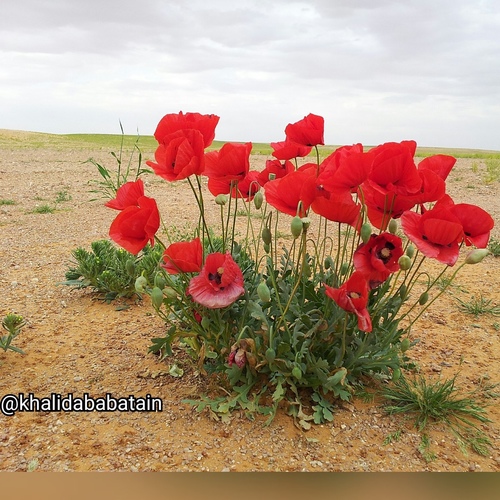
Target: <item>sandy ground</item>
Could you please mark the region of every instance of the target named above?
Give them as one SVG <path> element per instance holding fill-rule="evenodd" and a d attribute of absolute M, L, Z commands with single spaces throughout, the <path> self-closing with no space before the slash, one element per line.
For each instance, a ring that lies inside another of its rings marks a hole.
<path fill-rule="evenodd" d="M 268 428 L 259 420 L 252 422 L 236 413 L 229 424 L 212 420 L 207 413 L 198 414 L 181 400 L 200 396 L 208 387 L 181 358 L 186 373 L 181 379 L 167 375 L 169 360 L 162 362 L 147 352 L 152 337 L 161 336 L 165 325 L 153 314 L 148 302 L 134 303 L 127 310 L 116 310 L 116 304 L 104 304 L 89 292 L 58 285 L 64 278 L 73 249 L 107 237 L 109 225 L 116 213 L 104 207 L 102 201 L 90 201 L 89 180 L 98 178 L 95 168 L 84 161 L 91 157 L 113 166 L 109 151 L 59 148 L 50 144 L 33 149 L 19 146 L 20 136 L 14 141 L 4 140 L 0 148 L 0 199 L 16 201 L 14 205 L 0 205 L 0 316 L 12 311 L 23 316 L 29 323 L 15 342 L 27 355 L 0 351 L 0 395 L 30 393 L 41 398 L 53 393 L 98 396 L 108 393 L 116 397 L 149 395 L 163 399 L 162 413 L 79 413 L 49 412 L 19 413 L 11 417 L 0 415 L 0 469 L 12 471 L 36 470 L 43 471 L 500 471 L 498 399 L 489 400 L 488 415 L 492 422 L 481 426 L 493 443 L 488 456 L 461 453 L 447 428 L 436 425 L 430 433 L 435 460 L 427 462 L 418 449 L 421 437 L 408 419 L 386 416 L 379 400 L 368 404 L 358 399 L 338 407 L 332 424 L 315 426 L 308 433 L 298 429 L 283 410 Z M 459 312 L 456 297 L 466 300 L 481 294 L 493 304 L 500 304 L 499 276 L 500 260 L 489 256 L 483 263 L 465 268 L 452 287 L 414 328 L 412 336 L 421 341 L 409 354 L 426 376 L 448 378 L 457 374 L 457 386 L 464 392 L 500 382 L 500 318 L 489 315 L 475 317 Z M 460 160 L 448 180 L 448 190 L 457 202 L 473 202 L 488 210 L 498 223 L 492 235 L 500 240 L 500 182 L 488 185 L 483 182 L 484 166 L 477 160 Z M 157 198 L 163 218 L 179 227 L 189 223 L 194 213 L 187 185 L 180 183 L 174 187 L 148 175 L 146 193 Z M 61 191 L 72 199 L 58 203 L 54 213 L 41 214 L 32 212 L 38 205 L 53 204 Z M 401 430 L 400 439 L 384 444 L 388 435 Z M 263 157 L 254 157 L 253 165 L 263 165 Z"/>

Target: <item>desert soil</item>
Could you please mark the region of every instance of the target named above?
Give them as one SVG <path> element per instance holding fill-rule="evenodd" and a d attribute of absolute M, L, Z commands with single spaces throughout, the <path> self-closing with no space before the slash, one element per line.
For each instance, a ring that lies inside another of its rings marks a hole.
<path fill-rule="evenodd" d="M 23 146 L 23 134 L 3 132 L 0 144 L 0 199 L 13 200 L 16 204 L 0 206 L 0 317 L 12 311 L 23 316 L 28 324 L 14 343 L 27 354 L 0 351 L 0 395 L 30 393 L 41 398 L 53 393 L 98 396 L 108 393 L 116 397 L 149 395 L 163 399 L 162 413 L 84 413 L 46 412 L 20 413 L 10 417 L 0 415 L 0 469 L 10 471 L 377 471 L 500 471 L 500 410 L 496 399 L 485 400 L 491 423 L 479 425 L 493 443 L 487 456 L 461 452 L 453 435 L 443 425 L 432 426 L 429 435 L 436 458 L 428 462 L 419 450 L 421 438 L 411 419 L 385 415 L 380 399 L 370 403 L 357 399 L 337 407 L 333 423 L 315 426 L 307 432 L 298 428 L 283 409 L 269 427 L 235 412 L 230 422 L 215 421 L 208 413 L 196 413 L 183 399 L 200 397 L 210 386 L 181 355 L 175 361 L 186 370 L 180 379 L 167 375 L 172 360 L 161 361 L 147 352 L 152 338 L 163 335 L 164 325 L 153 313 L 148 301 L 129 301 L 127 310 L 120 307 L 123 303 L 106 304 L 88 290 L 75 290 L 60 284 L 71 261 L 71 250 L 108 236 L 108 228 L 117 212 L 103 207 L 103 200 L 91 201 L 89 181 L 97 178 L 97 169 L 84 161 L 91 157 L 109 166 L 114 166 L 109 149 L 67 148 L 48 143 L 35 148 Z M 415 326 L 411 336 L 421 340 L 409 353 L 422 374 L 433 379 L 457 376 L 456 385 L 463 394 L 500 382 L 500 318 L 490 315 L 472 316 L 459 311 L 457 297 L 465 301 L 481 296 L 500 306 L 500 258 L 489 257 L 477 265 L 464 268 L 454 284 Z M 488 210 L 497 222 L 492 236 L 500 240 L 500 183 L 484 183 L 484 166 L 480 160 L 459 159 L 448 181 L 448 191 L 456 201 L 474 203 Z M 168 185 L 154 176 L 145 176 L 147 194 L 156 198 L 166 223 L 185 228 L 196 216 L 187 184 Z M 33 213 L 36 206 L 53 203 L 61 191 L 72 199 L 57 203 L 54 213 Z M 252 157 L 252 167 L 262 168 L 265 157 Z M 400 430 L 400 438 L 384 445 L 385 439 Z"/>

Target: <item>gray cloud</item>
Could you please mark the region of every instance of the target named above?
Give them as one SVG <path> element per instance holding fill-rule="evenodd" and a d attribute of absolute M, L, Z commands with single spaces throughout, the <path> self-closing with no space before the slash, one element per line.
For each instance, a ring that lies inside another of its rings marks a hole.
<path fill-rule="evenodd" d="M 326 138 L 330 143 L 377 142 L 414 138 L 423 145 L 500 149 L 500 143 L 494 131 L 500 129 L 500 69 L 498 65 L 500 16 L 495 0 L 406 0 L 365 0 L 257 1 L 245 0 L 133 1 L 3 0 L 0 21 L 0 127 L 60 132 L 115 132 L 118 119 L 150 134 L 163 114 L 181 110 L 217 113 L 222 117 L 216 135 L 225 140 L 281 140 L 285 124 L 312 112 L 326 116 Z"/>

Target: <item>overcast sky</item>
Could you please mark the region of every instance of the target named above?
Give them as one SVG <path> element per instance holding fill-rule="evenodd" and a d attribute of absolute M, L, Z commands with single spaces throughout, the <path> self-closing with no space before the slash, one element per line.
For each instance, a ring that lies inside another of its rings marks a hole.
<path fill-rule="evenodd" d="M 296 121 L 311 112 L 325 117 L 325 139 L 328 144 L 379 143 L 413 138 L 422 146 L 462 147 L 500 150 L 500 1 L 494 0 L 54 0 L 0 0 L 0 128 L 57 133 L 119 133 L 119 119 L 127 133 L 152 134 L 160 118 L 166 113 L 195 111 L 220 115 L 216 138 L 222 140 L 266 142 L 283 140 L 285 124 Z"/>

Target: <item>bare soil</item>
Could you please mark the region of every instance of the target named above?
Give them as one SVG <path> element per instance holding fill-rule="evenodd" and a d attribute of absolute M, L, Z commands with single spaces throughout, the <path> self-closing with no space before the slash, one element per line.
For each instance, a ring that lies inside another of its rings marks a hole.
<path fill-rule="evenodd" d="M 103 201 L 91 201 L 89 181 L 98 177 L 95 167 L 85 162 L 90 156 L 112 167 L 114 161 L 107 150 L 66 149 L 50 144 L 37 148 L 22 148 L 22 134 L 5 135 L 0 147 L 0 200 L 14 200 L 14 205 L 0 205 L 0 317 L 12 311 L 23 316 L 29 323 L 14 343 L 27 354 L 0 351 L 0 395 L 30 393 L 40 398 L 55 394 L 99 397 L 109 393 L 115 397 L 150 395 L 163 399 L 162 413 L 26 412 L 9 417 L 0 414 L 0 469 L 11 471 L 355 471 L 500 471 L 500 410 L 496 399 L 489 400 L 488 415 L 492 423 L 480 425 L 493 444 L 487 456 L 461 453 L 452 434 L 442 425 L 431 426 L 430 437 L 435 459 L 428 462 L 419 450 L 421 439 L 410 418 L 387 416 L 379 399 L 367 404 L 359 399 L 338 406 L 333 423 L 316 426 L 306 432 L 298 428 L 283 409 L 269 427 L 235 412 L 229 424 L 214 420 L 207 412 L 199 414 L 181 400 L 196 397 L 215 387 L 198 375 L 180 352 L 177 361 L 186 371 L 181 379 L 168 375 L 170 360 L 162 361 L 147 352 L 151 338 L 163 335 L 164 328 L 147 301 L 129 301 L 130 308 L 117 311 L 119 303 L 106 304 L 87 290 L 74 290 L 60 284 L 70 263 L 72 249 L 107 237 L 109 225 L 117 213 L 103 206 Z M 415 326 L 411 335 L 421 341 L 408 353 L 426 377 L 446 379 L 457 375 L 456 385 L 464 394 L 500 382 L 500 318 L 487 314 L 476 316 L 460 312 L 456 298 L 466 301 L 482 295 L 494 305 L 500 305 L 500 260 L 490 256 L 478 265 L 465 267 L 454 284 Z M 489 211 L 498 223 L 500 219 L 500 183 L 487 184 L 483 181 L 484 167 L 479 160 L 460 159 L 448 180 L 448 190 L 457 202 L 475 203 Z M 152 176 L 145 176 L 147 194 L 156 198 L 166 223 L 182 228 L 196 217 L 188 186 L 183 182 L 171 186 Z M 35 207 L 48 204 L 56 208 L 53 213 L 33 213 Z M 385 445 L 384 440 L 400 429 L 400 438 Z M 262 167 L 265 157 L 252 157 L 253 166 Z M 60 192 L 72 199 L 54 203 Z M 497 224 L 492 235 L 500 240 L 500 229 Z"/>

